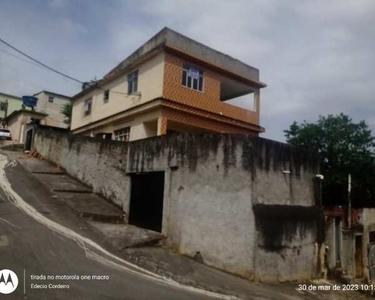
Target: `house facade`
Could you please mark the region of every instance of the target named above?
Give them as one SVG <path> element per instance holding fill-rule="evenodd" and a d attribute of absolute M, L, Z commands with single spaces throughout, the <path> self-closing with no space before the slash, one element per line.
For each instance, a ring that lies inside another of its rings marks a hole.
<path fill-rule="evenodd" d="M 9 129 L 12 134 L 12 140 L 17 143 L 25 143 L 27 139 L 28 134 L 27 132 L 28 124 L 32 124 L 41 125 L 49 128 L 58 130 L 62 129 L 66 129 L 70 126 L 64 123 L 65 116 L 61 113 L 62 108 L 67 104 L 71 103 L 71 98 L 67 96 L 47 91 L 42 91 L 33 95 L 38 99 L 37 106 L 32 109 L 24 106 L 21 98 L 19 98 L 19 107 L 14 104 L 12 106 L 8 105 L 8 107 L 12 108 L 4 119 L 4 125 Z"/>
<path fill-rule="evenodd" d="M 21 109 L 22 107 L 22 100 L 20 97 L 8 94 L 2 93 L 0 91 L 0 125 L 3 125 L 4 119 L 15 111 Z"/>
<path fill-rule="evenodd" d="M 325 207 L 326 230 L 327 260 L 327 266 L 330 273 L 347 282 L 358 282 L 375 283 L 375 208 L 352 208 L 348 211 L 348 207 L 334 206 L 332 207 Z"/>
<path fill-rule="evenodd" d="M 259 125 L 260 101 L 260 89 L 267 85 L 259 81 L 259 70 L 186 37 L 168 28 L 164 28 L 95 84 L 83 90 L 73 97 L 73 108 L 71 129 L 73 133 L 124 141 L 129 141 L 175 132 L 250 134 L 256 136 L 265 130 Z M 226 102 L 244 96 L 249 98 L 248 102 L 252 110 L 242 108 Z"/>
<path fill-rule="evenodd" d="M 35 107 L 35 111 L 46 114 L 48 115 L 45 118 L 45 125 L 53 127 L 63 128 L 67 128 L 70 126 L 64 122 L 64 116 L 61 111 L 65 105 L 71 103 L 71 98 L 68 96 L 48 91 L 43 90 L 38 93 L 34 94 L 34 97 L 38 98 L 37 106 Z"/>
<path fill-rule="evenodd" d="M 18 109 L 20 110 L 13 111 L 5 120 L 7 127 L 10 131 L 12 135 L 12 140 L 16 143 L 23 144 L 26 140 L 26 133 L 27 125 L 31 123 L 37 124 L 46 125 L 46 120 L 47 114 L 31 110 L 23 109 Z"/>

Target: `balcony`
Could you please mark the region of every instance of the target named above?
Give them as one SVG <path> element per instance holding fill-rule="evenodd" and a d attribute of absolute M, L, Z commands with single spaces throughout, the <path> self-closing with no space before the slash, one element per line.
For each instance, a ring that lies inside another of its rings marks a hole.
<path fill-rule="evenodd" d="M 223 102 L 244 108 L 252 111 L 257 112 L 259 107 L 259 88 L 254 87 L 248 84 L 226 77 L 221 77 L 220 82 L 220 100 Z"/>

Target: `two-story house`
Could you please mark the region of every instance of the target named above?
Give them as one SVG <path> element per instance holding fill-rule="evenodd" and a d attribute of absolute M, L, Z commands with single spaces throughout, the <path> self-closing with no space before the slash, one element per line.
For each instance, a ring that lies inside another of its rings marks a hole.
<path fill-rule="evenodd" d="M 259 70 L 180 34 L 168 28 L 164 28 L 106 75 L 103 79 L 84 89 L 73 97 L 73 108 L 71 129 L 73 133 L 100 137 L 122 141 L 135 140 L 175 132 L 213 132 L 239 134 L 251 134 L 256 136 L 265 130 L 259 124 L 260 102 L 260 89 L 267 86 L 259 80 Z M 245 95 L 252 96 L 252 111 L 225 102 Z"/>
<path fill-rule="evenodd" d="M 37 106 L 35 107 L 35 111 L 47 114 L 45 118 L 45 125 L 53 127 L 63 128 L 67 128 L 70 126 L 63 121 L 65 117 L 61 112 L 64 106 L 71 103 L 71 97 L 64 95 L 44 90 L 34 94 L 34 97 L 38 98 Z"/>
<path fill-rule="evenodd" d="M 11 130 L 13 141 L 20 143 L 24 143 L 26 141 L 28 124 L 32 123 L 41 125 L 58 130 L 68 129 L 69 125 L 64 122 L 65 117 L 61 112 L 64 106 L 71 103 L 71 98 L 67 96 L 45 90 L 35 94 L 34 97 L 38 98 L 37 106 L 32 109 L 24 106 L 21 98 L 19 98 L 19 106 L 17 110 L 13 110 L 4 120 L 8 129 Z"/>

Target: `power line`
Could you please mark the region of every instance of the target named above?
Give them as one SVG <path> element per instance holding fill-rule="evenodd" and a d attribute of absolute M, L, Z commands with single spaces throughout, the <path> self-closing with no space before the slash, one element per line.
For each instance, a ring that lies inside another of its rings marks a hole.
<path fill-rule="evenodd" d="M 2 49 L 0 49 L 0 52 L 2 52 L 9 55 L 22 61 L 38 67 L 40 68 L 44 68 L 43 67 L 37 64 L 30 61 L 28 61 L 20 57 L 6 51 Z"/>
<path fill-rule="evenodd" d="M 51 67 L 50 67 L 36 59 L 35 59 L 22 51 L 13 46 L 2 39 L 0 37 L 0 41 L 17 52 L 25 56 L 31 60 L 44 67 L 54 72 L 72 80 L 77 82 L 81 84 L 83 84 L 83 82 L 70 76 L 63 73 Z"/>
<path fill-rule="evenodd" d="M 39 67 L 41 66 L 60 75 L 72 80 L 81 84 L 85 83 L 82 81 L 65 74 L 45 64 L 34 58 L 22 51 L 8 43 L 2 39 L 0 37 L 0 42 L 1 42 L 12 49 L 19 53 L 23 55 L 37 64 L 32 63 L 10 53 L 0 49 L 0 51 L 1 51 L 9 55 L 19 59 L 27 63 L 29 63 L 35 65 Z M 130 94 L 121 92 L 111 91 L 112 93 L 129 96 L 129 95 Z M 98 89 L 105 91 L 106 90 L 100 87 L 95 87 Z"/>

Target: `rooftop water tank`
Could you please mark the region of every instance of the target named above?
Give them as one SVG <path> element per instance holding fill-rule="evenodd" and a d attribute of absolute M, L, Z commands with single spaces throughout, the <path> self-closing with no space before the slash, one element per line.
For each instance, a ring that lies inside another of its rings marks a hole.
<path fill-rule="evenodd" d="M 24 96 L 22 97 L 23 105 L 27 107 L 31 107 L 33 109 L 37 104 L 38 98 L 31 96 Z"/>

